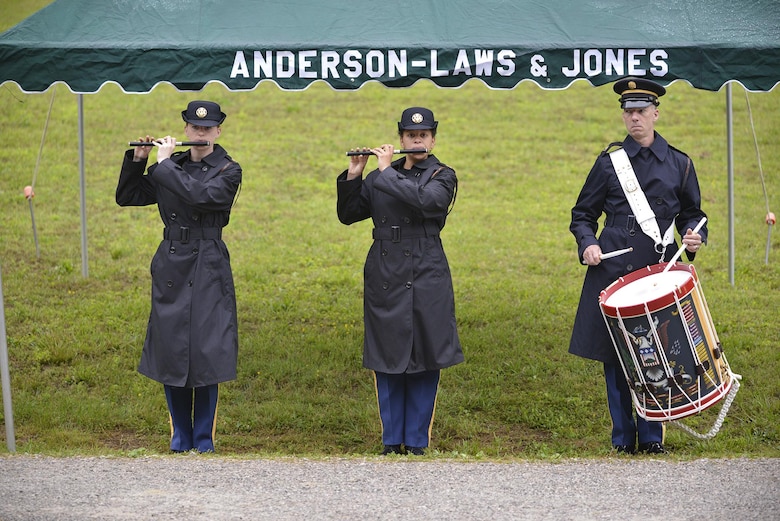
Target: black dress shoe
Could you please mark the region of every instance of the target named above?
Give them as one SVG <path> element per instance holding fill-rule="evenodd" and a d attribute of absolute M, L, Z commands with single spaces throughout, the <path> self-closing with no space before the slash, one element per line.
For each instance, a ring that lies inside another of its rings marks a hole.
<path fill-rule="evenodd" d="M 643 453 L 652 454 L 667 454 L 668 452 L 665 448 L 662 443 L 658 442 L 651 442 L 647 443 L 639 443 L 639 452 Z"/>
<path fill-rule="evenodd" d="M 399 454 L 403 454 L 400 443 L 399 445 L 385 445 L 383 450 L 380 455 Z"/>
<path fill-rule="evenodd" d="M 619 454 L 634 454 L 635 452 L 635 447 L 632 445 L 618 445 L 614 446 L 615 451 Z"/>
<path fill-rule="evenodd" d="M 408 453 L 412 455 L 414 455 L 421 456 L 425 454 L 425 449 L 422 447 L 410 447 L 406 447 Z"/>

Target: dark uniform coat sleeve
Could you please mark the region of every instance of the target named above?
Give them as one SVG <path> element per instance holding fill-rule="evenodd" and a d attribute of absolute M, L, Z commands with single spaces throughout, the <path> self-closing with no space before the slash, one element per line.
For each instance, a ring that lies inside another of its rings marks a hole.
<path fill-rule="evenodd" d="M 381 173 L 376 169 L 363 179 L 346 180 L 346 170 L 337 179 L 337 212 L 341 223 L 348 224 L 371 218 L 374 224 L 374 241 L 368 252 L 364 269 L 364 324 L 365 328 L 363 366 L 384 373 L 412 373 L 445 368 L 464 361 L 456 326 L 454 296 L 450 270 L 439 235 L 456 192 L 457 180 L 454 170 L 443 165 L 432 155 L 411 175 L 400 172 L 405 158 L 399 159 Z"/>
<path fill-rule="evenodd" d="M 164 236 L 151 262 L 152 288 L 152 302 L 146 337 L 139 366 L 139 372 L 161 383 L 178 387 L 199 387 L 235 379 L 237 370 L 238 335 L 235 292 L 228 250 L 221 238 L 222 228 L 228 224 L 232 205 L 242 178 L 241 166 L 231 159 L 220 145 L 215 145 L 214 152 L 196 164 L 190 160 L 189 151 L 177 154 L 149 168 L 148 173 L 144 173 L 146 162 L 132 162 L 133 150 L 126 152 L 116 192 L 116 201 L 121 206 L 140 206 L 157 204 L 165 229 Z"/>
<path fill-rule="evenodd" d="M 599 293 L 620 277 L 649 265 L 661 263 L 661 254 L 656 252 L 653 240 L 643 233 L 635 221 L 608 154 L 602 152 L 593 166 L 573 208 L 570 229 L 577 242 L 580 262 L 584 251 L 590 245 L 599 244 L 604 253 L 633 246 L 633 252 L 602 261 L 598 266 L 588 266 L 575 319 L 569 350 L 572 354 L 616 365 L 618 360 L 598 303 Z M 701 210 L 701 196 L 694 165 L 688 156 L 670 146 L 663 137 L 656 133 L 653 145 L 644 149 L 628 135 L 623 143 L 639 182 L 655 215 L 662 234 L 674 222 L 679 235 L 683 235 L 689 227 L 693 229 L 705 215 Z M 679 249 L 676 242 L 666 248 L 662 261 L 669 261 Z M 601 234 L 597 237 L 599 221 L 603 213 L 606 217 Z M 707 236 L 706 224 L 699 232 L 705 243 Z M 687 259 L 693 261 L 695 254 L 686 251 Z"/>

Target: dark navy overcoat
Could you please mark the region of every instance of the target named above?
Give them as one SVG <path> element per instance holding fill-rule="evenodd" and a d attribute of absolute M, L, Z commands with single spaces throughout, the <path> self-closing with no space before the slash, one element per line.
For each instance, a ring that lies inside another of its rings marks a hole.
<path fill-rule="evenodd" d="M 590 245 L 599 244 L 603 253 L 633 247 L 633 252 L 602 261 L 598 266 L 589 266 L 586 273 L 570 342 L 569 352 L 579 356 L 617 365 L 618 359 L 598 302 L 600 292 L 620 277 L 647 266 L 661 263 L 661 255 L 656 252 L 653 240 L 644 234 L 633 218 L 632 211 L 619 182 L 609 155 L 603 152 L 595 162 L 585 182 L 573 209 L 570 229 L 577 242 L 580 262 L 584 251 Z M 694 165 L 686 154 L 670 146 L 657 132 L 651 147 L 645 148 L 628 135 L 622 144 L 630 160 L 639 182 L 655 215 L 662 235 L 673 221 L 679 234 L 684 234 L 688 228 L 694 229 L 705 214 L 701 210 L 701 196 Z M 667 247 L 663 261 L 670 261 L 678 249 L 677 242 Z M 605 214 L 604 227 L 597 239 L 599 220 Z M 704 243 L 707 237 L 706 223 L 699 232 Z M 694 260 L 694 254 L 686 251 L 688 260 Z"/>
<path fill-rule="evenodd" d="M 412 373 L 445 368 L 462 362 L 464 358 L 456 327 L 454 297 L 451 273 L 439 233 L 443 227 L 457 188 L 456 174 L 452 169 L 443 165 L 432 155 L 409 172 L 401 171 L 405 158 L 399 159 L 382 172 L 374 170 L 363 179 L 346 180 L 346 170 L 337 179 L 337 212 L 341 223 L 348 224 L 371 218 L 374 224 L 373 239 L 364 267 L 364 337 L 363 366 L 373 370 L 390 374 Z"/>
<path fill-rule="evenodd" d="M 151 310 L 139 368 L 140 373 L 164 384 L 179 387 L 200 387 L 235 379 L 237 370 L 238 334 L 235 291 L 228 250 L 221 238 L 221 229 L 228 224 L 232 205 L 242 179 L 242 170 L 239 164 L 232 160 L 221 146 L 215 144 L 214 151 L 200 162 L 191 162 L 189 151 L 178 153 L 145 171 L 146 161 L 132 162 L 133 150 L 126 151 L 116 192 L 116 201 L 121 206 L 140 206 L 156 204 L 165 227 L 161 241 L 151 262 L 152 292 Z"/>

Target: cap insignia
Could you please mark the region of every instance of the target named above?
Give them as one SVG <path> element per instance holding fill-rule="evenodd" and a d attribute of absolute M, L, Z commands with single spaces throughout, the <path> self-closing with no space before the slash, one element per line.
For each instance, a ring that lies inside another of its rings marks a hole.
<path fill-rule="evenodd" d="M 411 117 L 411 119 L 413 123 L 418 124 L 422 122 L 423 120 L 423 116 L 419 113 L 414 113 Z"/>
<path fill-rule="evenodd" d="M 198 107 L 196 110 L 195 114 L 200 118 L 205 118 L 208 114 L 208 110 L 204 107 Z"/>
<path fill-rule="evenodd" d="M 628 88 L 633 90 L 637 88 L 636 82 L 632 81 L 629 81 L 628 84 Z"/>

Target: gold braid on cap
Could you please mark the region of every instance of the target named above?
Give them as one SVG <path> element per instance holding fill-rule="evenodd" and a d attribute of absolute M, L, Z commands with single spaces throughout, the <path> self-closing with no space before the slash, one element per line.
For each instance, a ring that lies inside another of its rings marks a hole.
<path fill-rule="evenodd" d="M 621 95 L 632 94 L 636 93 L 647 94 L 656 97 L 658 96 L 658 94 L 652 91 L 639 89 L 633 89 L 631 90 L 627 90 L 623 91 Z"/>

